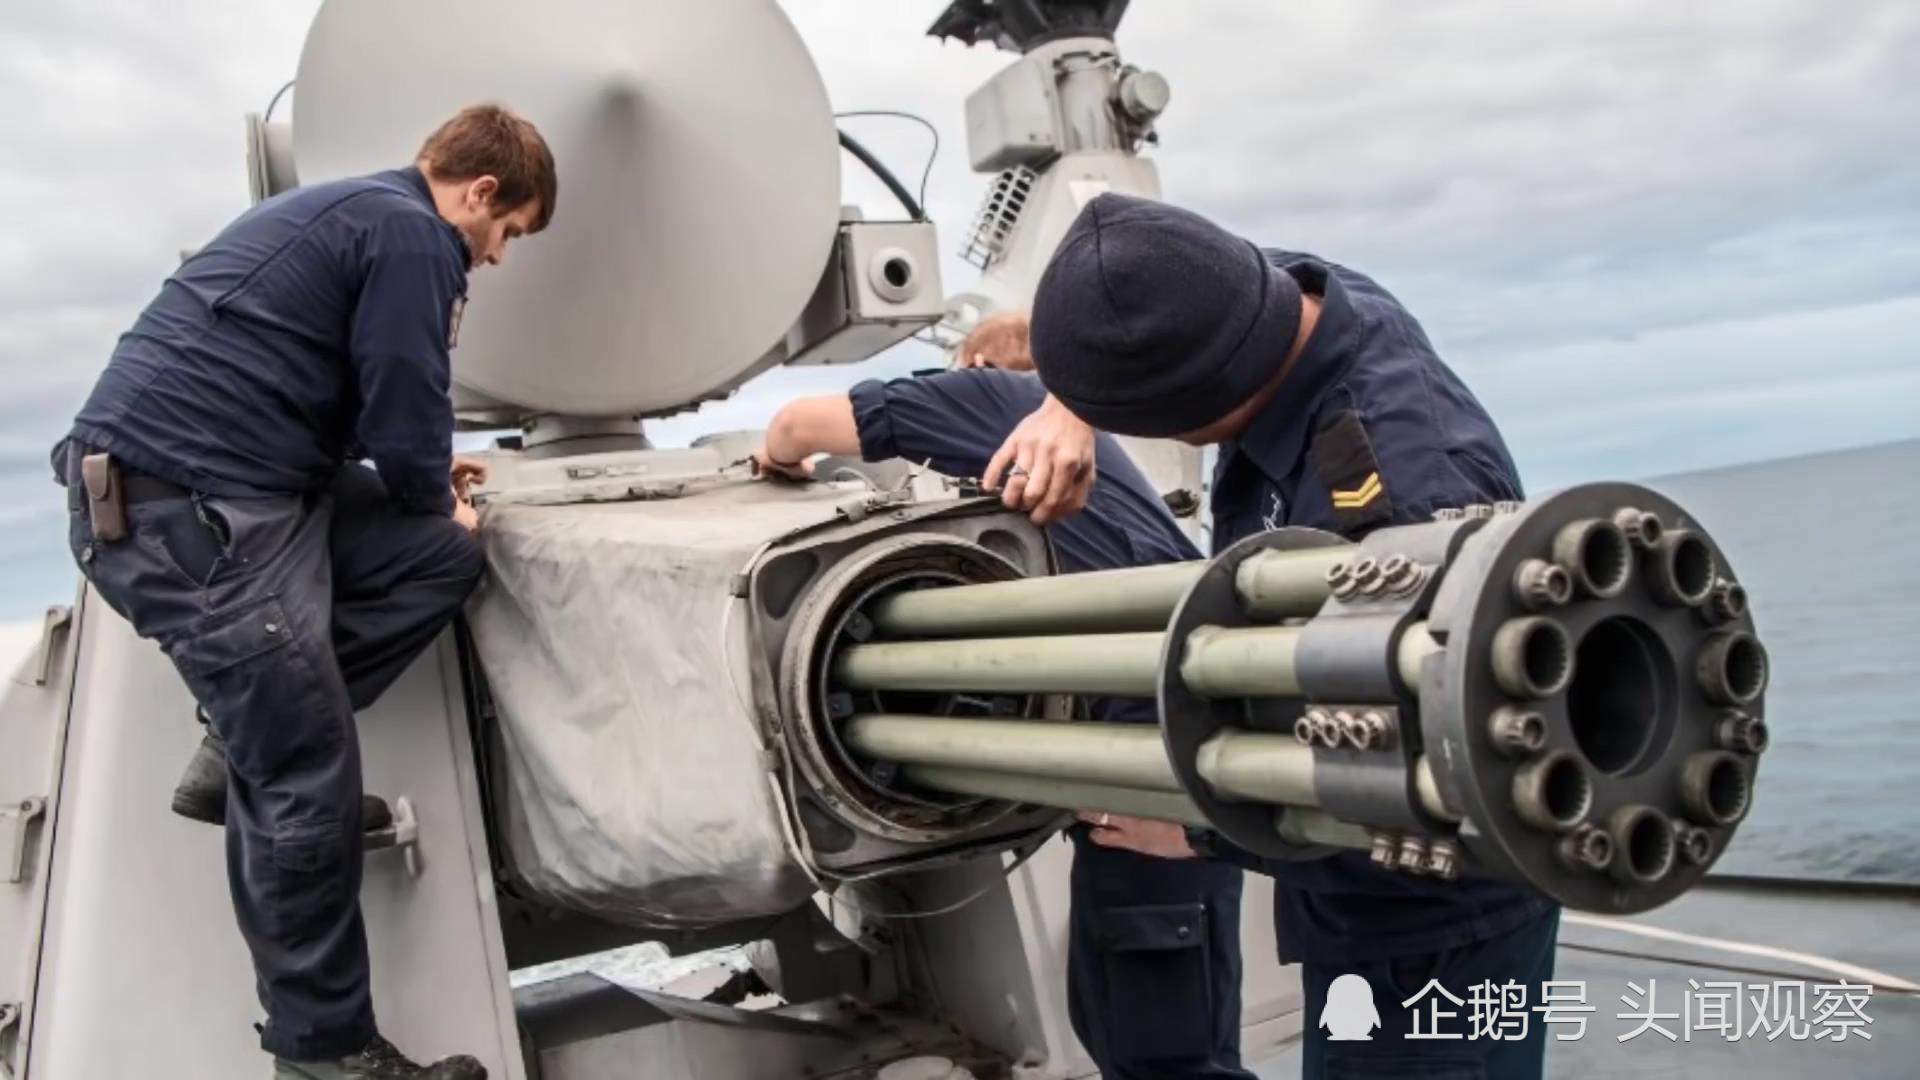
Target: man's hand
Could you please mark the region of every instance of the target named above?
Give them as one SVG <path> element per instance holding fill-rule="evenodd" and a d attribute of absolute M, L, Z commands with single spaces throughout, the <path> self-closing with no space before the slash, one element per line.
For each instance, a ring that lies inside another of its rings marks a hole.
<path fill-rule="evenodd" d="M 470 535 L 477 533 L 480 524 L 477 510 L 471 502 L 464 499 L 457 499 L 452 515 L 452 519 L 466 529 Z"/>
<path fill-rule="evenodd" d="M 991 460 L 981 480 L 986 490 L 1001 490 L 1004 505 L 1009 509 L 1029 511 L 1032 522 L 1043 524 L 1072 515 L 1084 506 L 1096 478 L 1094 430 L 1049 394 L 1042 406 L 1020 423 Z"/>
<path fill-rule="evenodd" d="M 453 458 L 451 470 L 451 483 L 457 501 L 470 502 L 470 487 L 475 481 L 484 485 L 490 472 L 486 463 L 476 458 L 458 455 Z"/>
<path fill-rule="evenodd" d="M 1156 857 L 1171 859 L 1192 859 L 1197 855 L 1188 842 L 1185 828 L 1178 823 L 1095 811 L 1080 811 L 1077 817 L 1091 825 L 1090 837 L 1097 845 L 1128 850 Z"/>
<path fill-rule="evenodd" d="M 813 464 L 810 459 L 803 459 L 796 463 L 785 463 L 777 461 L 771 456 L 764 445 L 751 452 L 752 474 L 757 478 L 765 478 L 771 476 L 780 476 L 788 479 L 804 481 L 812 479 L 814 473 Z"/>

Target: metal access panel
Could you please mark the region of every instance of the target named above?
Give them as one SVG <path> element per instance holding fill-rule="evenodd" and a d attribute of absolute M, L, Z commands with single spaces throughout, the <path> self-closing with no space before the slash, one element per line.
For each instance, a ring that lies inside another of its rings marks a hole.
<path fill-rule="evenodd" d="M 77 634 L 74 685 L 48 880 L 49 896 L 39 983 L 22 1065 L 26 1080 L 104 1080 L 263 1076 L 271 1067 L 251 1026 L 262 1018 L 249 956 L 232 917 L 220 830 L 177 817 L 167 810 L 172 788 L 200 736 L 191 698 L 166 657 L 89 592 Z M 466 1051 L 482 1059 L 493 1077 L 524 1080 L 452 639 L 445 635 L 359 721 L 367 790 L 410 803 L 420 828 L 411 871 L 403 849 L 368 853 L 362 897 L 373 960 L 375 1005 L 384 1033 L 419 1058 Z"/>
<path fill-rule="evenodd" d="M 975 172 L 991 173 L 1021 165 L 1037 167 L 1061 153 L 1057 133 L 1058 93 L 1050 64 L 1028 56 L 1008 66 L 968 97 L 965 107 L 971 166 Z"/>

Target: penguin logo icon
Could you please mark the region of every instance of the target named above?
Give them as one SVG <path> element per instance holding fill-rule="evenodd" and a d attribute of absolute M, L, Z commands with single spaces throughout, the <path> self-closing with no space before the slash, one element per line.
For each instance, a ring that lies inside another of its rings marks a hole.
<path fill-rule="evenodd" d="M 1381 1024 L 1371 987 L 1365 978 L 1355 973 L 1338 976 L 1330 986 L 1318 1024 L 1328 1032 L 1328 1041 L 1372 1041 L 1371 1032 Z"/>

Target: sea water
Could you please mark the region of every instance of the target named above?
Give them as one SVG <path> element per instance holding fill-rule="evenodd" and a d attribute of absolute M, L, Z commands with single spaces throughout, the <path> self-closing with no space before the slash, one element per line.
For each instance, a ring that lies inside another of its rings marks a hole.
<path fill-rule="evenodd" d="M 1681 503 L 1719 541 L 1736 576 L 1749 588 L 1756 625 L 1771 660 L 1771 682 L 1764 708 L 1773 743 L 1761 760 L 1753 811 L 1716 870 L 1737 873 L 1920 882 L 1920 440 L 1661 478 L 1646 482 Z"/>

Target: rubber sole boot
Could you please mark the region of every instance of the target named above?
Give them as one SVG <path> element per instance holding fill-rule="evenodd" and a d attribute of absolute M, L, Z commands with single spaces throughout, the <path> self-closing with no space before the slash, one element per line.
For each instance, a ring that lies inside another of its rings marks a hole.
<path fill-rule="evenodd" d="M 173 794 L 171 804 L 173 812 L 185 818 L 212 825 L 224 825 L 228 779 L 223 740 L 209 728 L 197 748 Z M 362 831 L 373 832 L 392 825 L 392 812 L 386 802 L 377 796 L 362 795 Z"/>
<path fill-rule="evenodd" d="M 294 1062 L 276 1058 L 274 1080 L 486 1080 L 487 1070 L 475 1059 L 466 1055 L 458 1055 L 424 1066 L 410 1060 L 384 1039 L 376 1036 L 374 1042 L 361 1052 L 335 1061 L 315 1063 Z"/>
<path fill-rule="evenodd" d="M 171 806 L 174 813 L 199 822 L 218 825 L 224 824 L 227 789 L 227 766 L 222 739 L 210 730 L 203 737 L 173 793 Z"/>

